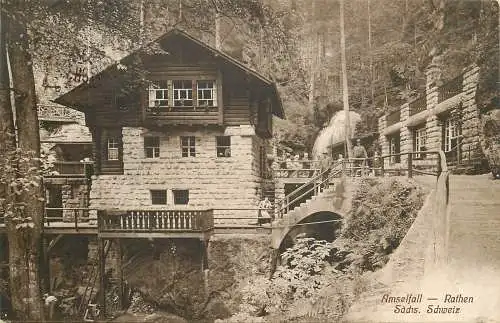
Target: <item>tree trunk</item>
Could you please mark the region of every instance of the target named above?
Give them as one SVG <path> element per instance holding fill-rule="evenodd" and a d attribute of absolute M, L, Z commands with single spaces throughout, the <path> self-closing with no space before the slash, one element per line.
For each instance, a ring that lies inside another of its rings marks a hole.
<path fill-rule="evenodd" d="M 15 93 L 15 102 L 16 120 L 18 132 L 18 146 L 23 154 L 18 166 L 19 175 L 30 181 L 32 184 L 24 187 L 28 189 L 17 196 L 17 204 L 22 206 L 21 216 L 28 225 L 21 228 L 16 228 L 16 224 L 10 221 L 7 228 L 9 244 L 10 281 L 12 286 L 17 286 L 11 290 L 14 309 L 18 319 L 44 322 L 40 283 L 39 268 L 41 261 L 41 238 L 43 222 L 44 205 L 43 200 L 43 188 L 39 171 L 40 144 L 34 78 L 32 67 L 32 62 L 28 49 L 28 38 L 26 27 L 10 20 L 9 25 L 9 37 L 8 42 L 9 56 Z"/>
<path fill-rule="evenodd" d="M 315 88 L 316 75 L 317 65 L 317 52 L 316 48 L 319 47 L 317 43 L 318 39 L 318 35 L 316 31 L 315 17 L 315 4 L 316 0 L 312 0 L 312 12 L 310 24 L 311 25 L 309 38 L 313 40 L 313 34 L 316 33 L 316 42 L 310 41 L 310 46 L 309 50 L 311 54 L 310 71 L 309 96 L 308 94 L 308 107 L 311 112 L 314 107 L 314 101 L 316 89 Z"/>
<path fill-rule="evenodd" d="M 352 146 L 350 138 L 351 136 L 349 100 L 348 88 L 347 79 L 346 54 L 345 36 L 344 25 L 344 0 L 340 0 L 340 21 L 341 43 L 341 56 L 342 74 L 343 96 L 343 104 L 345 116 L 345 139 L 347 159 L 352 156 L 351 149 L 352 151 Z"/>

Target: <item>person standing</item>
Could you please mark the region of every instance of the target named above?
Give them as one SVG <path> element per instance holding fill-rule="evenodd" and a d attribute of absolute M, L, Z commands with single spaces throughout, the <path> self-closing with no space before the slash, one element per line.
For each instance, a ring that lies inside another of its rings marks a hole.
<path fill-rule="evenodd" d="M 364 146 L 361 145 L 361 140 L 357 138 L 356 145 L 353 149 L 354 167 L 356 176 L 358 173 L 363 176 L 365 165 L 366 167 L 367 152 Z"/>

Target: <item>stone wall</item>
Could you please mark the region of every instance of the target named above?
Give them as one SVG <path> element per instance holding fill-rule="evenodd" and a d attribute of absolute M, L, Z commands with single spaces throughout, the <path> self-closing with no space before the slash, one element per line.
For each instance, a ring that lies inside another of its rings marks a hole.
<path fill-rule="evenodd" d="M 261 185 L 259 155 L 260 145 L 268 146 L 268 141 L 257 137 L 252 126 L 235 126 L 221 130 L 206 128 L 193 131 L 169 130 L 161 133 L 144 128 L 123 127 L 122 131 L 123 139 L 123 155 L 124 175 L 101 175 L 93 179 L 91 194 L 91 208 L 102 210 L 147 210 L 165 208 L 165 205 L 152 205 L 150 190 L 167 190 L 167 209 L 201 209 L 214 208 L 216 224 L 249 223 L 246 219 L 228 219 L 233 217 L 248 218 L 255 218 L 258 211 L 239 211 L 234 209 L 249 208 L 256 208 L 260 198 Z M 160 136 L 160 158 L 144 158 L 144 136 Z M 231 157 L 216 157 L 216 136 L 231 135 Z M 195 136 L 196 157 L 181 157 L 180 136 Z M 189 205 L 174 205 L 172 190 L 177 189 L 189 189 Z M 219 210 L 223 208 L 231 210 Z"/>
<path fill-rule="evenodd" d="M 414 144 L 413 131 L 417 126 L 425 126 L 427 136 L 425 146 L 427 150 L 442 150 L 442 136 L 443 118 L 447 116 L 451 113 L 458 113 L 461 119 L 462 135 L 461 148 L 462 160 L 468 160 L 470 151 L 474 151 L 476 154 L 479 146 L 479 127 L 480 117 L 475 98 L 478 82 L 480 68 L 476 65 L 472 65 L 464 69 L 463 75 L 462 92 L 442 102 L 439 102 L 439 95 L 441 80 L 441 71 L 438 65 L 433 63 L 426 71 L 427 82 L 425 95 L 426 99 L 426 110 L 410 116 L 410 109 L 407 103 L 401 106 L 400 137 L 401 153 L 413 151 Z M 389 130 L 386 124 L 386 116 L 379 117 L 379 132 L 381 135 L 380 142 L 382 149 L 382 155 L 389 154 L 389 142 L 386 136 Z M 415 160 L 413 165 L 436 165 L 435 157 L 429 158 L 426 160 Z M 401 159 L 402 166 L 405 167 L 407 161 L 407 157 L 403 155 Z M 392 133 L 398 129 L 390 129 Z"/>
<path fill-rule="evenodd" d="M 66 184 L 61 186 L 62 204 L 62 208 L 84 208 L 88 207 L 88 185 L 86 184 L 72 183 L 74 184 Z M 83 211 L 79 210 L 63 210 L 63 221 L 71 222 L 75 220 L 75 212 L 78 219 L 88 216 Z"/>

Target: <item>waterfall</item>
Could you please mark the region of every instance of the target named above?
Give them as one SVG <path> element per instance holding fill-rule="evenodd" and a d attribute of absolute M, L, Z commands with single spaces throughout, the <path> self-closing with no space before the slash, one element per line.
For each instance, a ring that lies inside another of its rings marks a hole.
<path fill-rule="evenodd" d="M 322 129 L 317 137 L 313 146 L 312 153 L 312 158 L 318 160 L 324 152 L 330 152 L 329 150 L 330 146 L 338 144 L 345 141 L 345 115 L 344 111 L 337 111 L 332 117 L 329 123 L 326 127 Z M 351 136 L 349 137 L 353 137 L 355 131 L 355 127 L 357 123 L 361 120 L 360 115 L 356 113 L 351 111 L 350 114 L 350 118 L 351 126 L 350 124 Z"/>

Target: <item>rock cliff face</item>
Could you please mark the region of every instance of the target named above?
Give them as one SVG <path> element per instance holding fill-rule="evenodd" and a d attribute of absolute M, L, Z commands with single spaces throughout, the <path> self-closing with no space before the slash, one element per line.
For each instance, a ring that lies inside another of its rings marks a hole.
<path fill-rule="evenodd" d="M 157 240 L 153 243 L 149 241 L 135 241 L 126 248 L 130 256 L 129 261 L 124 264 L 124 277 L 131 289 L 140 291 L 146 301 L 155 304 L 158 308 L 188 319 L 212 319 L 228 317 L 238 311 L 241 298 L 240 286 L 245 278 L 251 275 L 268 275 L 271 252 L 269 235 L 249 235 L 219 235 L 212 237 L 208 245 L 208 254 L 205 255 L 203 246 L 199 240 Z"/>

